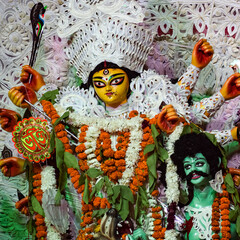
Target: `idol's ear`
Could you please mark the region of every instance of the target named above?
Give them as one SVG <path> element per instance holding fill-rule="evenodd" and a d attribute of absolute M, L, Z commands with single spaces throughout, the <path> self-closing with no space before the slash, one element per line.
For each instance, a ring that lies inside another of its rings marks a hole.
<path fill-rule="evenodd" d="M 218 166 L 219 168 L 221 164 L 221 160 L 222 160 L 219 156 L 218 160 L 219 162 L 218 161 Z"/>

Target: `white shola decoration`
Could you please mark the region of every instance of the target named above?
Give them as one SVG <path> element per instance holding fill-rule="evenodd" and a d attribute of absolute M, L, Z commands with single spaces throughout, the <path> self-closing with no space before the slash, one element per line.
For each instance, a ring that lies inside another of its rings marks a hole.
<path fill-rule="evenodd" d="M 178 140 L 182 132 L 183 128 L 183 124 L 181 124 L 175 128 L 174 132 L 170 135 L 167 143 L 166 144 L 166 148 L 168 151 L 168 156 L 169 156 L 166 161 L 167 165 L 166 174 L 166 180 L 167 186 L 166 191 L 167 203 L 170 204 L 174 202 L 178 203 L 180 194 L 178 183 L 179 182 L 179 178 L 177 172 L 177 168 L 173 163 L 170 156 L 173 154 L 174 150 L 174 144 L 176 140 Z M 174 229 L 170 229 L 172 230 L 166 230 L 165 235 L 165 239 L 170 240 L 177 240 L 178 234 L 178 232 Z"/>
<path fill-rule="evenodd" d="M 166 160 L 167 165 L 166 176 L 166 181 L 167 185 L 166 194 L 168 204 L 170 204 L 173 202 L 179 203 L 178 202 L 180 193 L 178 185 L 179 179 L 177 172 L 177 168 L 173 163 L 170 157 L 173 153 L 174 151 L 174 144 L 176 140 L 178 140 L 182 132 L 183 128 L 183 124 L 179 124 L 181 125 L 177 126 L 173 133 L 169 136 L 168 142 L 166 144 L 166 148 L 168 151 L 169 158 Z"/>
<path fill-rule="evenodd" d="M 56 186 L 56 182 L 55 169 L 51 166 L 47 166 L 45 167 L 44 167 L 41 173 L 41 181 L 42 183 L 41 188 L 43 192 L 42 202 L 42 206 L 44 210 L 45 214 L 45 223 L 47 227 L 47 239 L 50 240 L 61 240 L 61 234 L 59 233 L 65 233 L 67 230 L 69 226 L 69 222 L 68 209 L 67 203 L 65 199 L 62 200 L 60 206 L 56 206 L 55 203 L 55 198 L 57 191 Z"/>

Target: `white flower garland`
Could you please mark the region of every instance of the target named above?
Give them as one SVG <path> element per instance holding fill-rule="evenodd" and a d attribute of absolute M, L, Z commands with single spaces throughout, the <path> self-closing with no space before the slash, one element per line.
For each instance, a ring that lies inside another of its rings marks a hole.
<path fill-rule="evenodd" d="M 123 173 L 122 177 L 117 184 L 124 185 L 129 185 L 131 178 L 133 177 L 135 168 L 139 159 L 139 152 L 141 149 L 141 144 L 143 136 L 142 124 L 143 120 L 141 117 L 137 116 L 133 118 L 129 119 L 117 119 L 93 117 L 92 118 L 81 116 L 75 113 L 70 113 L 69 117 L 69 121 L 72 125 L 76 127 L 80 127 L 83 125 L 88 125 L 89 127 L 86 133 L 86 142 L 84 143 L 87 149 L 84 151 L 87 155 L 88 163 L 89 168 L 95 168 L 101 170 L 101 165 L 98 161 L 95 154 L 96 146 L 97 139 L 101 132 L 101 129 L 109 133 L 115 133 L 119 131 L 129 131 L 130 133 L 129 144 L 125 155 L 126 169 Z M 58 105 L 55 105 L 57 111 L 62 114 L 64 110 Z"/>
<path fill-rule="evenodd" d="M 45 218 L 45 223 L 47 227 L 47 240 L 61 240 L 61 236 L 59 232 L 55 229 L 57 228 L 54 228 L 46 217 Z"/>
<path fill-rule="evenodd" d="M 166 161 L 167 166 L 166 173 L 166 182 L 167 186 L 166 191 L 167 203 L 170 204 L 174 202 L 178 203 L 180 193 L 178 184 L 179 180 L 179 178 L 177 172 L 177 168 L 173 163 L 170 157 L 174 152 L 174 145 L 176 140 L 178 140 L 182 132 L 183 128 L 183 124 L 180 124 L 169 137 L 169 138 L 166 144 L 166 148 L 168 152 L 168 158 Z M 170 229 L 172 230 L 166 230 L 165 233 L 165 239 L 168 240 L 177 240 L 177 238 L 179 234 L 175 229 Z"/>
<path fill-rule="evenodd" d="M 51 166 L 47 166 L 42 170 L 41 175 L 41 181 L 42 183 L 41 188 L 44 194 L 45 191 L 49 189 L 56 189 L 56 182 L 55 171 L 53 167 Z M 45 215 L 45 223 L 47 227 L 47 239 L 50 240 L 61 240 L 61 236 L 59 232 L 52 226 L 48 218 Z"/>
<path fill-rule="evenodd" d="M 176 140 L 178 140 L 182 132 L 183 128 L 183 124 L 179 124 L 181 125 L 177 126 L 173 133 L 170 135 L 166 144 L 166 148 L 168 152 L 168 158 L 166 161 L 167 166 L 166 173 L 166 184 L 167 182 L 166 195 L 168 204 L 170 204 L 173 202 L 179 203 L 178 202 L 180 193 L 178 185 L 179 179 L 177 172 L 177 168 L 173 163 L 170 157 L 173 154 L 174 150 L 174 144 Z"/>
<path fill-rule="evenodd" d="M 170 230 L 166 230 L 165 233 L 165 239 L 168 240 L 177 240 L 179 236 L 179 232 L 178 232 L 174 229 Z"/>
<path fill-rule="evenodd" d="M 154 221 L 157 220 L 153 218 L 152 215 L 152 208 L 156 207 L 157 205 L 157 201 L 149 192 L 149 188 L 147 188 L 147 194 L 149 206 L 149 212 L 146 217 L 147 217 L 148 221 L 147 219 L 148 225 L 146 231 L 146 233 L 148 237 L 149 240 L 157 240 L 152 236 L 154 233 L 154 226 L 155 228 Z"/>
<path fill-rule="evenodd" d="M 43 169 L 41 173 L 41 184 L 42 182 L 41 188 L 44 193 L 47 189 L 51 189 L 56 188 L 56 182 L 55 171 L 53 167 L 51 166 L 47 166 L 44 168 Z"/>

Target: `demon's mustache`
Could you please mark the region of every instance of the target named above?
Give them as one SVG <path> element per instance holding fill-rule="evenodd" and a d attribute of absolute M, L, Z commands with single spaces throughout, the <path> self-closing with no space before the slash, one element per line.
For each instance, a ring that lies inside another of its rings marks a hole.
<path fill-rule="evenodd" d="M 201 171 L 193 171 L 189 173 L 186 177 L 187 181 L 191 181 L 194 174 L 205 177 L 208 177 L 210 175 L 206 173 Z"/>

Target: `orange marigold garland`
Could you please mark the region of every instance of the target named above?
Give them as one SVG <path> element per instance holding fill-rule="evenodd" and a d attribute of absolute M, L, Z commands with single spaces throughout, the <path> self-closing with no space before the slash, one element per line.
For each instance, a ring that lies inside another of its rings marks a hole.
<path fill-rule="evenodd" d="M 118 135 L 116 147 L 117 151 L 113 151 L 111 147 L 111 141 L 110 134 L 102 130 L 99 136 L 97 139 L 95 152 L 94 153 L 98 162 L 101 164 L 101 169 L 109 178 L 112 182 L 117 183 L 118 179 L 121 179 L 122 175 L 126 168 L 125 157 L 129 142 L 130 132 L 124 132 L 118 131 L 116 134 Z M 143 153 L 146 146 L 154 143 L 154 142 L 149 125 L 148 123 L 143 129 L 143 138 L 141 144 L 141 149 L 139 153 L 140 158 L 138 159 L 137 166 L 130 184 L 130 188 L 134 194 L 137 192 L 139 187 L 143 185 L 148 175 L 147 160 Z M 106 198 L 102 198 L 94 197 L 88 205 L 82 201 L 82 213 L 83 213 L 81 225 L 83 229 L 79 231 L 78 239 L 92 239 L 93 237 L 92 233 L 93 229 L 89 227 L 93 222 L 93 218 L 92 215 L 94 210 L 101 208 L 103 209 L 110 208 L 110 205 Z M 81 127 L 81 131 L 79 137 L 79 145 L 75 148 L 79 161 L 80 169 L 84 172 L 89 169 L 87 161 L 87 147 L 85 146 L 86 140 L 85 138 L 87 134 L 88 126 L 86 125 Z M 83 195 L 85 185 L 79 185 L 80 174 L 76 169 L 71 168 L 68 169 L 68 173 L 74 186 L 78 193 Z M 55 127 L 56 135 L 63 143 L 66 149 L 71 150 L 65 129 L 63 124 L 60 123 Z M 44 110 L 52 120 L 52 124 L 60 117 L 50 102 L 46 101 L 42 101 L 42 103 Z M 165 228 L 162 232 L 161 223 L 156 222 L 155 233 L 156 236 L 161 239 L 162 235 L 164 236 Z M 153 218 L 161 218 L 160 213 L 153 213 Z M 129 116 L 134 117 L 138 115 L 137 110 Z M 145 119 L 145 122 L 149 123 L 150 119 Z M 91 193 L 91 188 L 89 185 L 89 190 Z M 145 118 L 147 116 L 141 116 Z"/>
<path fill-rule="evenodd" d="M 102 130 L 100 135 L 98 139 L 97 140 L 97 147 L 95 153 L 96 156 L 99 162 L 101 162 L 101 169 L 109 178 L 112 182 L 117 183 L 118 179 L 121 179 L 122 175 L 126 168 L 125 157 L 127 149 L 129 143 L 129 139 L 130 133 L 128 132 L 118 132 L 117 142 L 116 146 L 117 150 L 113 151 L 111 147 L 111 143 L 110 134 Z M 102 157 L 101 155 L 102 152 Z"/>
<path fill-rule="evenodd" d="M 93 237 L 93 235 L 89 234 L 94 230 L 91 228 L 87 228 L 87 225 L 92 223 L 93 222 L 92 215 L 93 207 L 91 203 L 87 204 L 83 201 L 82 202 L 82 220 L 81 224 L 80 224 L 83 229 L 84 230 L 80 230 L 77 239 L 92 239 Z M 77 192 L 83 196 L 84 192 L 84 188 L 85 186 L 84 184 L 80 186 L 79 182 L 80 176 L 79 172 L 76 170 L 72 168 L 68 168 L 68 174 L 69 174 L 71 178 L 71 182 L 72 182 L 74 187 L 77 191 Z"/>
<path fill-rule="evenodd" d="M 214 233 L 212 237 L 214 239 L 220 239 L 219 233 L 220 231 L 220 223 L 219 225 L 220 215 L 219 207 L 220 197 L 218 193 L 212 205 L 212 225 L 211 223 L 212 227 L 212 230 Z"/>
<path fill-rule="evenodd" d="M 223 191 L 222 193 L 217 193 L 217 195 L 212 205 L 212 230 L 214 233 L 212 237 L 214 239 L 220 239 L 219 233 L 221 228 L 221 233 L 222 237 L 221 239 L 227 240 L 231 239 L 230 227 L 229 212 L 230 202 L 229 198 L 229 194 L 226 190 L 226 188 L 225 184 L 222 185 Z M 221 221 L 220 219 L 221 216 Z"/>
<path fill-rule="evenodd" d="M 222 185 L 223 191 L 222 195 L 221 193 L 220 205 L 221 221 L 221 229 L 222 239 L 225 240 L 231 239 L 230 227 L 229 212 L 230 205 L 229 194 L 226 190 L 226 188 L 225 184 Z"/>
<path fill-rule="evenodd" d="M 42 170 L 40 165 L 38 164 L 34 164 L 33 167 L 33 174 L 34 172 L 33 179 L 33 193 L 41 205 L 42 201 L 43 192 L 41 189 L 41 172 Z M 47 228 L 44 221 L 44 217 L 41 215 L 37 213 L 36 212 L 34 217 L 35 219 L 36 231 L 36 235 L 37 239 L 41 240 L 45 240 L 47 235 Z"/>
<path fill-rule="evenodd" d="M 166 228 L 163 228 L 162 225 L 162 216 L 160 212 L 162 211 L 162 208 L 159 206 L 151 208 L 152 216 L 152 217 L 154 220 L 154 234 L 153 232 L 152 237 L 158 240 L 160 240 L 164 239 Z"/>
<path fill-rule="evenodd" d="M 93 239 L 94 226 L 92 224 L 94 220 L 93 217 L 93 212 L 94 210 L 110 208 L 112 207 L 106 198 L 94 197 L 93 198 L 87 205 L 83 200 L 82 203 L 82 218 L 81 216 L 82 221 L 80 225 L 81 225 L 82 230 L 79 231 L 79 234 L 77 239 Z M 91 186 L 89 183 L 89 191 L 91 190 Z M 83 194 L 82 192 L 82 198 L 83 196 L 84 192 Z M 100 224 L 100 222 L 97 223 Z"/>
<path fill-rule="evenodd" d="M 73 153 L 71 147 L 69 143 L 69 139 L 67 137 L 67 133 L 63 124 L 59 123 L 54 128 L 56 135 L 60 141 L 64 144 L 65 151 L 68 152 Z M 53 105 L 50 101 L 42 100 L 41 103 L 43 107 L 44 112 L 51 118 L 52 122 L 53 125 L 59 117 L 60 119 L 60 117 L 57 112 Z"/>
<path fill-rule="evenodd" d="M 79 165 L 81 170 L 84 171 L 88 170 L 89 167 L 87 163 L 87 154 L 85 153 L 86 147 L 84 143 L 86 142 L 85 138 L 86 134 L 87 129 L 88 131 L 88 127 L 89 126 L 85 125 L 80 128 L 81 132 L 79 136 L 79 140 L 80 144 L 75 148 L 75 150 L 78 155 L 77 154 L 79 161 Z"/>
<path fill-rule="evenodd" d="M 141 150 L 139 153 L 140 158 L 137 164 L 137 166 L 135 170 L 135 174 L 130 184 L 130 188 L 134 195 L 137 192 L 139 187 L 143 185 L 143 184 L 146 180 L 148 175 L 147 156 L 145 155 L 144 154 L 144 149 L 147 145 L 155 143 L 151 133 L 151 129 L 148 124 L 150 121 L 149 119 L 145 118 L 143 126 L 143 139 L 141 145 Z M 132 116 L 133 117 L 137 116 L 137 111 L 132 112 L 128 115 L 131 117 Z"/>
<path fill-rule="evenodd" d="M 59 138 L 64 145 L 65 151 L 68 152 L 72 153 L 71 147 L 69 143 L 69 139 L 67 138 L 67 134 L 65 130 L 65 128 L 63 124 L 59 123 L 55 127 L 56 136 Z M 43 107 L 44 112 L 52 119 L 52 124 L 54 124 L 56 120 L 60 117 L 51 102 L 43 100 L 41 103 Z M 79 183 L 80 175 L 78 171 L 72 168 L 68 168 L 68 174 L 70 175 L 72 183 L 79 194 L 84 192 L 84 185 L 79 186 Z M 85 146 L 82 144 L 76 148 L 76 152 L 79 153 L 78 156 L 80 160 L 79 161 L 79 165 L 82 171 L 89 169 L 88 168 L 86 161 L 86 154 L 84 154 Z M 87 229 L 83 230 L 82 229 L 79 233 L 78 239 L 92 239 L 93 235 L 89 234 L 92 230 L 90 231 L 88 227 Z M 83 216 L 83 222 L 84 224 L 88 224 L 92 222 L 91 218 L 91 214 L 87 214 L 83 211 L 84 215 Z M 85 131 L 88 129 L 83 126 L 81 130 L 82 130 L 82 132 L 79 139 L 80 143 L 85 141 L 83 139 L 86 135 Z M 85 206 L 83 203 L 83 210 Z"/>

